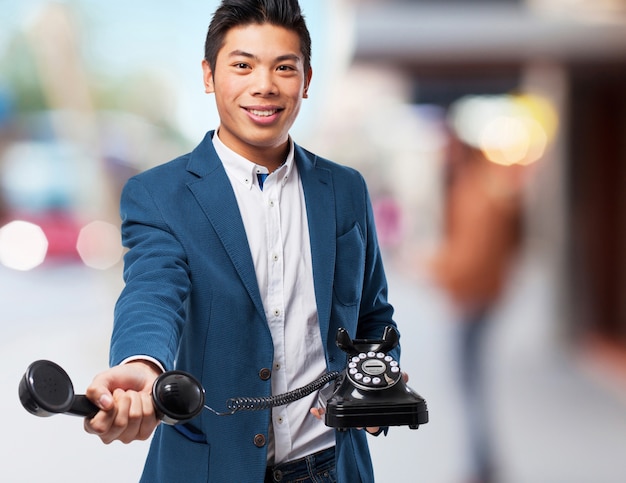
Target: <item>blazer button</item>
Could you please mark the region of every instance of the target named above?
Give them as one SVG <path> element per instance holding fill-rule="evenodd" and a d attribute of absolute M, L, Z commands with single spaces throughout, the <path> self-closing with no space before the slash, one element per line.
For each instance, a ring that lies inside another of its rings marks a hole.
<path fill-rule="evenodd" d="M 271 370 L 267 368 L 264 368 L 259 371 L 259 376 L 261 380 L 266 381 L 271 378 Z"/>
<path fill-rule="evenodd" d="M 258 434 L 254 436 L 254 442 L 255 446 L 259 447 L 259 448 L 263 447 L 266 443 L 266 439 L 264 435 L 262 434 Z"/>

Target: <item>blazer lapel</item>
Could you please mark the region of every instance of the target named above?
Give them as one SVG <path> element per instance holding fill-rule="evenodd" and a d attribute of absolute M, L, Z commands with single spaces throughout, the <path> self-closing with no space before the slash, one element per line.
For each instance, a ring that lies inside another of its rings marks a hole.
<path fill-rule="evenodd" d="M 259 313 L 265 318 L 264 311 L 253 263 L 245 231 L 235 196 L 224 168 L 213 147 L 212 130 L 192 153 L 188 165 L 188 170 L 200 178 L 187 184 L 221 241 Z M 315 293 L 322 339 L 325 347 L 327 343 L 331 309 L 336 247 L 335 200 L 330 170 L 316 166 L 315 157 L 296 145 L 295 160 L 303 187 L 309 228 Z"/>
<path fill-rule="evenodd" d="M 318 318 L 324 347 L 327 346 L 328 333 L 330 320 L 336 249 L 335 248 L 336 243 L 335 200 L 331 173 L 328 169 L 317 167 L 315 162 L 316 156 L 306 152 L 296 145 L 296 161 L 304 192 L 308 221 L 313 270 L 315 296 L 318 310 Z"/>
<path fill-rule="evenodd" d="M 265 315 L 249 246 L 235 195 L 223 166 L 213 147 L 212 140 L 213 130 L 207 134 L 202 142 L 191 154 L 187 169 L 201 178 L 188 183 L 188 187 L 195 197 L 203 211 L 215 230 L 258 311 L 265 319 Z"/>

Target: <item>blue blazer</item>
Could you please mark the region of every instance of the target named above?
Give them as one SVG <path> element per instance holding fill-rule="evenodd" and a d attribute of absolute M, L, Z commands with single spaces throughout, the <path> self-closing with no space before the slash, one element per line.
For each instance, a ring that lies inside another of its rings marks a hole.
<path fill-rule="evenodd" d="M 224 409 L 226 399 L 237 396 L 270 396 L 270 381 L 259 376 L 263 368 L 272 368 L 273 347 L 246 235 L 234 192 L 221 162 L 212 146 L 212 130 L 194 151 L 129 179 L 121 196 L 122 238 L 127 249 L 124 271 L 125 286 L 116 305 L 110 362 L 113 366 L 131 355 L 149 355 L 160 361 L 166 369 L 178 368 L 193 373 L 206 389 L 206 404 L 217 410 Z M 296 146 L 295 161 L 303 186 L 309 226 L 316 304 L 328 371 L 344 369 L 347 357 L 335 344 L 336 329 L 345 327 L 352 337 L 380 339 L 385 325 L 393 325 L 393 309 L 387 300 L 387 285 L 376 235 L 371 205 L 365 182 L 356 170 L 330 162 Z M 243 411 L 231 416 L 219 417 L 205 410 L 186 427 L 196 434 L 183 434 L 174 427 L 161 424 L 154 433 L 142 480 L 148 483 L 262 482 L 264 478 L 270 411 Z M 339 481 L 349 483 L 374 481 L 365 431 L 336 432 L 336 456 Z"/>

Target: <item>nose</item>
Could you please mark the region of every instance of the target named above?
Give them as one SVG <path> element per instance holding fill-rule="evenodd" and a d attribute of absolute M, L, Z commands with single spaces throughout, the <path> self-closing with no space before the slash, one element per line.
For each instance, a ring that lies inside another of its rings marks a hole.
<path fill-rule="evenodd" d="M 262 69 L 256 69 L 252 77 L 251 90 L 253 95 L 262 96 L 275 95 L 278 91 L 276 83 L 273 74 L 270 70 Z"/>

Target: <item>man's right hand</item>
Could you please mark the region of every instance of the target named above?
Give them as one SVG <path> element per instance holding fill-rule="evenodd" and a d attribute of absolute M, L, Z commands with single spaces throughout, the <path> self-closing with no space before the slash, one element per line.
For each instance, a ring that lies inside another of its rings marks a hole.
<path fill-rule="evenodd" d="M 122 365 L 113 367 L 97 375 L 87 389 L 86 395 L 100 410 L 93 418 L 85 419 L 84 426 L 87 432 L 98 436 L 106 445 L 117 439 L 126 444 L 136 440 L 145 440 L 149 438 L 159 422 L 156 415 L 151 394 L 154 382 L 161 372 L 159 368 L 151 362 L 143 360 L 136 360 Z"/>

